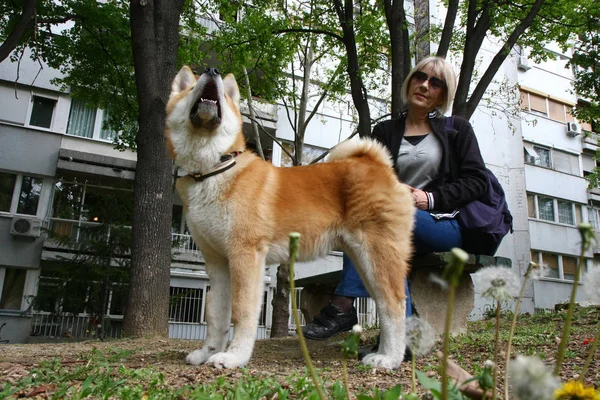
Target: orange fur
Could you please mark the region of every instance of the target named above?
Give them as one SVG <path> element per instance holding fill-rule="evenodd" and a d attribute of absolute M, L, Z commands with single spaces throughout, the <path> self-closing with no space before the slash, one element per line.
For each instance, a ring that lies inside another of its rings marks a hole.
<path fill-rule="evenodd" d="M 368 362 L 374 365 L 396 368 L 405 349 L 398 350 L 393 338 L 397 335 L 403 339 L 404 299 L 404 279 L 408 273 L 414 212 L 413 200 L 409 189 L 397 181 L 387 150 L 374 141 L 343 142 L 332 151 L 328 162 L 314 165 L 278 169 L 249 151 L 237 156 L 235 167 L 212 179 L 213 184 L 220 181 L 219 186 L 197 182 L 189 176 L 178 179 L 177 188 L 184 202 L 194 238 L 206 259 L 207 271 L 211 280 L 227 277 L 231 285 L 231 312 L 236 334 L 227 352 L 209 353 L 211 349 L 222 352 L 225 343 L 209 330 L 208 346 L 189 355 L 188 362 L 195 363 L 207 362 L 222 366 L 235 366 L 245 362 L 246 353 L 240 350 L 249 340 L 237 337 L 238 331 L 255 333 L 261 293 L 260 287 L 265 261 L 286 257 L 289 232 L 301 232 L 300 259 L 307 260 L 326 255 L 331 248 L 341 248 L 353 258 L 365 284 L 376 301 L 383 319 L 382 334 L 382 351 Z M 185 151 L 196 140 L 217 145 L 217 140 L 229 131 L 204 129 L 204 125 L 197 128 L 188 123 L 181 123 L 168 117 L 166 134 L 169 150 L 177 162 L 184 163 L 177 151 Z M 239 121 L 229 126 L 240 126 L 238 130 L 222 153 L 245 150 L 239 108 L 231 96 L 225 93 L 222 115 L 231 115 Z M 181 103 L 188 96 L 199 96 L 190 87 L 173 94 L 166 109 L 168 114 L 187 115 Z M 209 293 L 224 301 L 226 286 L 220 286 Z M 229 76 L 225 90 L 238 90 L 234 78 Z M 181 136 L 191 143 L 184 145 L 175 143 L 173 135 L 177 135 L 177 143 L 181 143 Z M 224 327 L 223 322 L 214 319 L 210 323 Z M 190 78 L 184 70 L 183 81 Z M 212 307 L 208 315 L 217 314 Z"/>

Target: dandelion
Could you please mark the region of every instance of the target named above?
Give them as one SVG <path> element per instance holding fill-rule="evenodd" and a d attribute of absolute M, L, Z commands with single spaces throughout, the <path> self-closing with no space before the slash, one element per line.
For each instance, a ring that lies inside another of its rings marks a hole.
<path fill-rule="evenodd" d="M 547 276 L 549 270 L 547 264 L 541 263 L 543 264 L 539 264 L 532 262 L 530 262 L 526 275 L 526 276 L 532 278 L 530 279 L 538 280 Z"/>
<path fill-rule="evenodd" d="M 593 387 L 585 387 L 581 382 L 577 381 L 569 381 L 561 386 L 561 387 L 554 392 L 553 400 L 600 400 L 600 392 L 596 391 Z"/>
<path fill-rule="evenodd" d="M 499 302 L 511 299 L 518 296 L 520 285 L 519 279 L 511 270 L 504 267 L 487 267 L 482 269 L 473 275 L 473 278 L 477 286 L 483 289 L 482 297 L 490 298 L 499 301 Z"/>
<path fill-rule="evenodd" d="M 363 331 L 363 329 L 361 325 L 359 324 L 355 324 L 352 329 L 352 333 L 354 333 L 356 335 L 361 335 Z"/>
<path fill-rule="evenodd" d="M 513 391 L 514 395 L 517 400 L 546 400 L 551 399 L 555 389 L 559 388 L 559 382 L 557 378 L 553 376 L 540 359 L 536 357 L 519 355 L 510 365 L 510 373 Z"/>
<path fill-rule="evenodd" d="M 583 288 L 587 295 L 589 300 L 597 304 L 600 304 L 600 267 L 592 267 L 584 276 L 582 280 L 583 282 Z"/>
<path fill-rule="evenodd" d="M 416 357 L 423 356 L 429 353 L 432 349 L 435 343 L 435 334 L 431 325 L 424 320 L 416 317 L 408 317 L 406 320 L 406 342 L 412 353 Z"/>

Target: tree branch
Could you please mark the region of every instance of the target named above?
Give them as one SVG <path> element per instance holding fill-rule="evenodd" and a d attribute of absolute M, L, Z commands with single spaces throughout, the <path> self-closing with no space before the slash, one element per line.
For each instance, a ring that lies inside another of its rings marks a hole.
<path fill-rule="evenodd" d="M 25 0 L 23 10 L 19 19 L 6 39 L 0 46 L 0 62 L 7 58 L 21 41 L 28 31 L 32 30 L 35 24 L 36 8 L 36 0 Z"/>
<path fill-rule="evenodd" d="M 450 0 L 447 8 L 447 12 L 442 33 L 437 53 L 437 56 L 442 57 L 446 57 L 449 49 L 451 40 L 458 11 L 459 0 Z"/>

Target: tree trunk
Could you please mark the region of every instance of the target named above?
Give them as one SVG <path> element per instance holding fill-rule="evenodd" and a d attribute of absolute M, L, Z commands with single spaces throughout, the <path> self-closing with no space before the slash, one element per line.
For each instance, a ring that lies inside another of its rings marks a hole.
<path fill-rule="evenodd" d="M 391 52 L 391 66 L 392 70 L 391 87 L 392 96 L 391 113 L 392 118 L 399 117 L 403 107 L 401 96 L 401 88 L 406 77 L 410 71 L 411 67 L 410 60 L 410 47 L 406 16 L 404 9 L 404 2 L 400 1 L 394 1 L 386 0 L 384 4 L 386 19 L 390 36 Z M 415 4 L 415 12 L 417 12 L 416 3 Z M 429 14 L 424 18 L 428 20 Z"/>
<path fill-rule="evenodd" d="M 288 264 L 282 264 L 278 267 L 277 274 L 277 289 L 273 297 L 272 304 L 273 307 L 271 333 L 271 338 L 278 337 L 284 337 L 288 335 L 290 295 L 289 289 L 290 277 L 290 269 Z"/>
<path fill-rule="evenodd" d="M 23 6 L 23 11 L 19 19 L 8 36 L 0 46 L 0 62 L 7 58 L 21 41 L 26 34 L 34 27 L 36 12 L 36 0 L 25 0 Z"/>
<path fill-rule="evenodd" d="M 357 129 L 360 137 L 368 137 L 371 133 L 371 127 L 370 108 L 368 103 L 367 90 L 364 85 L 360 69 L 356 39 L 354 31 L 354 15 L 353 11 L 354 4 L 352 0 L 344 0 L 342 5 L 342 0 L 334 0 L 333 2 L 343 34 L 343 41 L 346 51 L 348 62 L 347 71 L 350 81 L 351 96 L 359 117 Z"/>
<path fill-rule="evenodd" d="M 157 0 L 132 0 L 130 4 L 132 43 L 139 108 L 139 131 L 136 139 L 138 156 L 134 189 L 134 203 L 132 233 L 131 272 L 130 292 L 124 320 L 124 333 L 128 336 L 168 336 L 168 316 L 171 246 L 172 185 L 171 177 L 172 163 L 167 153 L 164 136 L 165 108 L 170 90 L 171 79 L 176 72 L 176 63 L 179 35 L 179 21 L 184 0 L 163 1 Z"/>

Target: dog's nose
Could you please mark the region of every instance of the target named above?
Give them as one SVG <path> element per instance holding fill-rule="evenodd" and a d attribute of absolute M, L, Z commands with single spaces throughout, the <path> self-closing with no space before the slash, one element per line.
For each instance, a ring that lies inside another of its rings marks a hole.
<path fill-rule="evenodd" d="M 210 75 L 211 76 L 216 76 L 220 74 L 218 69 L 214 68 L 207 67 L 204 72 Z"/>

